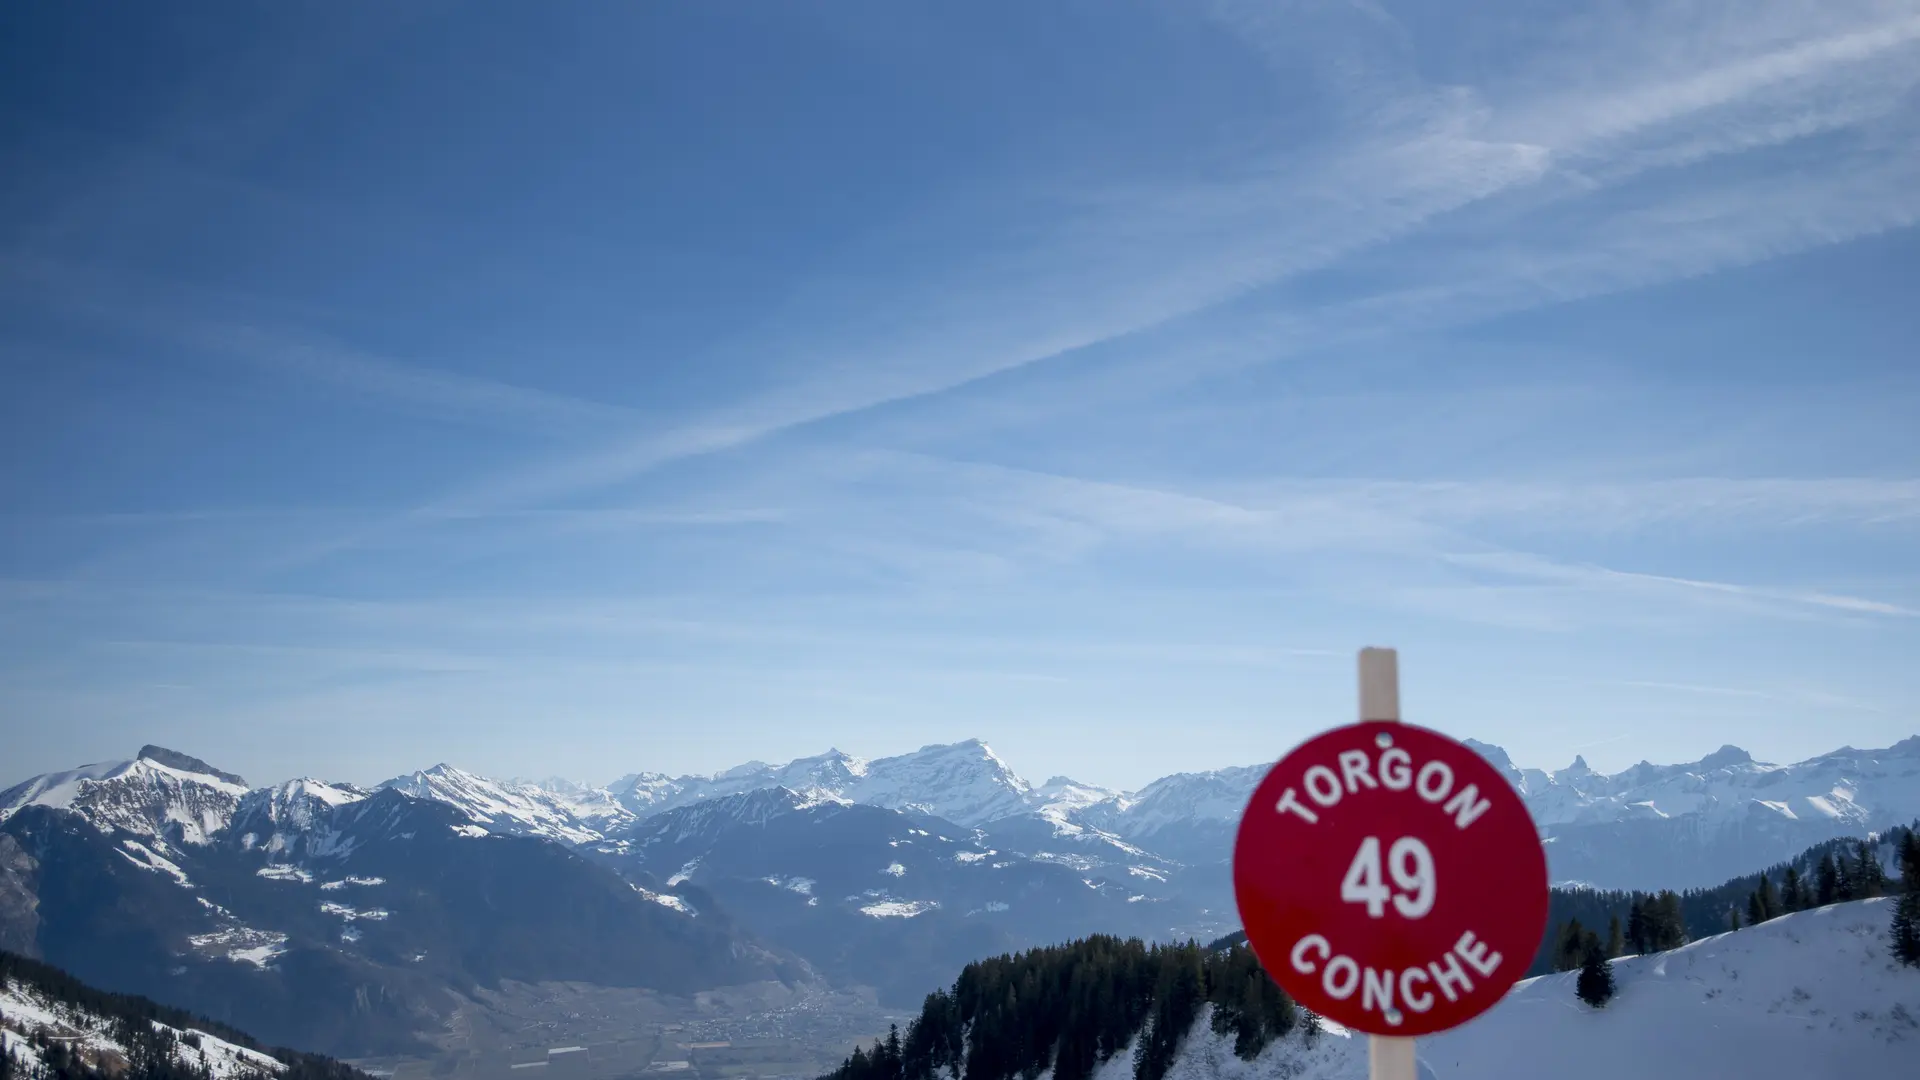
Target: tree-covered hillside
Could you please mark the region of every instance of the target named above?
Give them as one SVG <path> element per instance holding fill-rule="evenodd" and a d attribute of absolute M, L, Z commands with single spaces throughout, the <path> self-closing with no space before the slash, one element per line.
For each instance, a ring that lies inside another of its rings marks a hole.
<path fill-rule="evenodd" d="M 1548 929 L 1529 975 L 1576 969 L 1596 943 L 1609 957 L 1658 951 L 1797 910 L 1889 894 L 1892 890 L 1886 865 L 1897 862 L 1903 841 L 1914 827 L 1900 827 L 1870 839 L 1840 838 L 1812 846 L 1795 858 L 1708 889 L 1656 893 L 1555 888 L 1550 896 Z"/>
<path fill-rule="evenodd" d="M 1135 1080 L 1161 1080 L 1172 1064 L 1180 1044 L 1205 1005 L 1213 1004 L 1212 1025 L 1217 1034 L 1233 1036 L 1235 1053 L 1249 1060 L 1272 1042 L 1299 1028 L 1306 1038 L 1315 1030 L 1309 1019 L 1264 972 L 1244 944 L 1215 948 L 1193 944 L 1158 946 L 1103 936 L 977 962 L 964 969 L 951 990 L 928 995 L 921 1014 L 902 1036 L 897 1030 L 868 1050 L 858 1050 L 827 1080 L 931 1080 L 938 1076 L 983 1080 L 1032 1080 L 1051 1065 L 1055 1080 L 1088 1080 L 1096 1067 L 1132 1043 Z"/>
<path fill-rule="evenodd" d="M 106 1058 L 85 1053 L 85 1041 L 70 1034 L 31 1030 L 35 1025 L 9 1022 L 0 1003 L 0 1026 L 14 1029 L 9 1037 L 30 1049 L 36 1065 L 11 1054 L 0 1054 L 0 1080 L 214 1080 L 209 1067 L 188 1063 L 201 1055 L 180 1053 L 181 1045 L 197 1050 L 203 1035 L 264 1055 L 262 1074 L 271 1071 L 276 1080 L 372 1080 L 367 1075 L 331 1058 L 284 1049 L 263 1047 L 247 1035 L 221 1023 L 139 997 L 100 990 L 51 965 L 0 950 L 0 991 L 25 995 L 101 1022 L 102 1033 L 117 1050 Z"/>

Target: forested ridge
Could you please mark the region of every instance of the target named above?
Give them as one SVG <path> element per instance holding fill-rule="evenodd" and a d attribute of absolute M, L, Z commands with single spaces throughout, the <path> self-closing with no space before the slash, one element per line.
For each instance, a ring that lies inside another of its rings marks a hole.
<path fill-rule="evenodd" d="M 289 1080 L 372 1080 L 368 1075 L 334 1059 L 282 1048 L 263 1047 L 246 1034 L 221 1023 L 138 996 L 113 993 L 94 988 L 55 966 L 0 950 L 0 981 L 107 1021 L 106 1037 L 128 1051 L 124 1069 L 117 1063 L 107 1069 L 74 1051 L 71 1042 L 44 1033 L 26 1038 L 45 1063 L 45 1070 L 28 1070 L 11 1057 L 0 1053 L 0 1080 L 150 1080 L 209 1080 L 208 1069 L 182 1064 L 176 1051 L 179 1042 L 195 1045 L 196 1031 L 269 1056 L 286 1066 L 277 1076 Z M 187 1033 L 182 1035 L 154 1028 L 155 1022 Z"/>
<path fill-rule="evenodd" d="M 1877 835 L 1873 839 L 1841 838 L 1814 845 L 1794 858 L 1708 889 L 1657 892 L 1555 888 L 1551 891 L 1548 930 L 1528 975 L 1578 969 L 1587 953 L 1597 948 L 1609 957 L 1671 949 L 1696 939 L 1763 922 L 1792 911 L 1890 894 L 1894 887 L 1884 864 L 1896 863 L 1914 827 L 1905 825 Z"/>
<path fill-rule="evenodd" d="M 977 1080 L 1033 1080 L 1051 1065 L 1054 1080 L 1086 1080 L 1096 1068 L 1135 1042 L 1132 1061 L 1135 1080 L 1162 1080 L 1203 1007 L 1212 1004 L 1212 1030 L 1233 1039 L 1235 1053 L 1247 1060 L 1297 1028 L 1309 1039 L 1317 1031 L 1310 1018 L 1266 975 L 1245 945 L 1203 946 L 1193 943 L 1148 946 L 1139 940 L 1100 936 L 968 964 L 950 990 L 932 993 L 903 1036 L 897 1029 L 870 1049 L 858 1049 L 828 1080 L 931 1080 L 939 1076 Z"/>

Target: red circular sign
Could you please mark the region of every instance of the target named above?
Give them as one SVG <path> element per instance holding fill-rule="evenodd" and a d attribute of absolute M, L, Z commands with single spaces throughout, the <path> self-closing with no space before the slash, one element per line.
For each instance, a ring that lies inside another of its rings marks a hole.
<path fill-rule="evenodd" d="M 1287 754 L 1261 782 L 1241 820 L 1234 855 L 1235 896 L 1251 946 L 1275 980 L 1302 1006 L 1354 1030 L 1379 1035 L 1418 1036 L 1458 1026 L 1495 1004 L 1533 962 L 1547 917 L 1548 888 L 1545 855 L 1530 813 L 1506 779 L 1469 747 L 1434 731 L 1400 723 L 1366 722 L 1325 732 Z"/>

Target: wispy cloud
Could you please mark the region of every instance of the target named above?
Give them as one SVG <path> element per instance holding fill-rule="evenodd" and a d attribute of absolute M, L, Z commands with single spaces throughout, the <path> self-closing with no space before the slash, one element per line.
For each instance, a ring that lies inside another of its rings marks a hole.
<path fill-rule="evenodd" d="M 1530 553 L 1501 552 L 1449 555 L 1446 559 L 1460 566 L 1515 577 L 1600 588 L 1658 589 L 1744 601 L 1756 606 L 1809 608 L 1849 614 L 1906 618 L 1920 617 L 1920 610 L 1873 599 L 1809 589 L 1740 584 L 1620 570 L 1594 564 L 1565 562 Z"/>
<path fill-rule="evenodd" d="M 1438 523 L 1521 522 L 1534 531 L 1570 530 L 1587 534 L 1637 530 L 1670 523 L 1694 523 L 1705 529 L 1798 528 L 1829 524 L 1893 527 L 1920 521 L 1920 480 L 1849 477 L 1690 477 L 1633 481 L 1540 481 L 1489 479 L 1449 481 L 1351 480 L 1287 480 L 1249 486 L 1238 497 L 1258 505 L 1271 500 L 1277 505 L 1316 499 L 1368 505 L 1390 513 Z"/>
<path fill-rule="evenodd" d="M 1666 43 L 1667 62 L 1639 67 L 1595 61 L 1579 83 L 1415 90 L 1357 134 L 1288 162 L 1285 173 L 1171 188 L 1082 192 L 1077 212 L 1034 247 L 981 263 L 926 296 L 895 288 L 890 304 L 905 313 L 878 337 L 826 338 L 777 348 L 815 374 L 691 424 L 643 431 L 591 453 L 538 463 L 446 493 L 422 508 L 538 504 L 605 487 L 686 457 L 733 449 L 803 425 L 929 395 L 1158 327 L 1399 237 L 1469 206 L 1532 188 L 1566 162 L 1578 184 L 1541 192 L 1553 201 L 1585 200 L 1652 170 L 1884 119 L 1920 77 L 1913 55 L 1920 24 L 1910 13 L 1871 9 L 1838 13 L 1790 4 L 1769 9 L 1776 25 L 1760 36 L 1718 21 L 1688 22 L 1685 40 Z M 1473 318 L 1681 277 L 1920 221 L 1920 156 L 1894 142 L 1864 146 L 1840 167 L 1673 194 L 1556 226 L 1545 244 L 1490 253 L 1472 241 L 1426 262 L 1424 277 L 1357 300 L 1282 316 L 1240 349 L 1269 357 L 1350 334 Z M 1615 50 L 1646 43 L 1623 24 L 1604 43 Z M 1722 112 L 1744 105 L 1756 108 L 1729 133 Z M 1801 109 L 1834 99 L 1850 103 L 1844 110 Z M 1543 70 L 1564 70 L 1543 56 Z"/>
<path fill-rule="evenodd" d="M 364 402 L 467 423 L 570 441 L 589 441 L 632 428 L 646 418 L 638 410 L 379 355 L 307 333 L 283 329 L 248 309 L 254 303 L 240 294 L 191 289 L 44 259 L 0 255 L 0 278 L 21 289 L 31 289 L 49 308 L 89 322 L 120 328 L 173 347 L 197 363 L 257 371 L 291 382 L 300 393 L 319 388 L 348 394 Z"/>
<path fill-rule="evenodd" d="M 1629 680 L 1620 684 L 1629 687 L 1680 692 L 1720 697 L 1753 698 L 1764 699 L 1774 696 L 1758 690 L 1740 688 L 1641 680 Z"/>

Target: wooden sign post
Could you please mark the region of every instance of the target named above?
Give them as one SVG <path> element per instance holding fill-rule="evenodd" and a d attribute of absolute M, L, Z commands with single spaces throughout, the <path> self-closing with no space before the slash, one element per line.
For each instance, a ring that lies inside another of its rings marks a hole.
<path fill-rule="evenodd" d="M 1360 721 L 1399 722 L 1401 718 L 1396 650 L 1370 647 L 1360 650 L 1358 668 Z M 1415 1041 L 1411 1038 L 1371 1035 L 1369 1039 L 1369 1080 L 1417 1080 Z"/>
<path fill-rule="evenodd" d="M 1525 804 L 1505 776 L 1469 746 L 1439 732 L 1402 721 L 1395 651 L 1369 648 L 1359 655 L 1359 722 L 1322 732 L 1283 755 L 1256 789 L 1240 822 L 1234 850 L 1234 891 L 1250 946 L 1270 975 L 1294 1000 L 1321 1017 L 1368 1036 L 1371 1080 L 1417 1080 L 1415 1038 L 1455 1028 L 1496 1005 L 1529 965 L 1545 927 L 1548 893 L 1545 854 Z"/>

